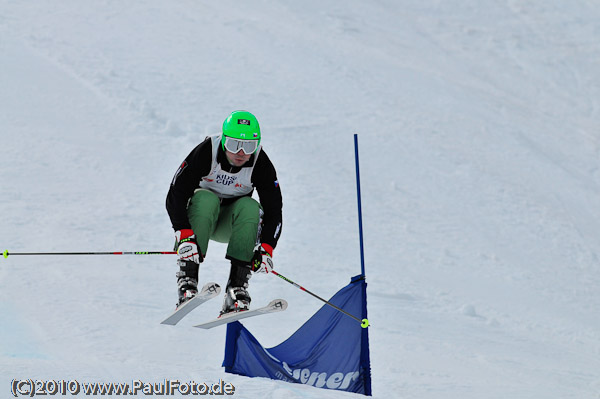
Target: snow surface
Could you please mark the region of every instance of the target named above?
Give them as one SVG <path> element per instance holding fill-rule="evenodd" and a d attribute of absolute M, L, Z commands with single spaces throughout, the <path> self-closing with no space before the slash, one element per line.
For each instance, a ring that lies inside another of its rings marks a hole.
<path fill-rule="evenodd" d="M 234 109 L 252 110 L 262 123 L 265 149 L 276 166 L 284 197 L 284 231 L 274 257 L 278 271 L 322 296 L 330 297 L 360 271 L 352 135 L 359 133 L 373 389 L 375 398 L 599 398 L 600 394 L 600 9 L 594 0 L 540 2 L 475 0 L 421 1 L 217 1 L 4 1 L 0 1 L 0 249 L 12 251 L 110 251 L 171 250 L 174 236 L 163 203 L 173 173 L 190 150 L 207 135 L 218 131 L 223 119 Z M 222 369 L 225 328 L 201 331 L 190 326 L 216 315 L 220 299 L 198 309 L 175 328 L 158 324 L 174 308 L 176 260 L 171 256 L 13 257 L 0 260 L 0 397 L 8 397 L 12 378 L 114 382 L 178 380 L 214 383 L 221 379 L 234 384 L 239 398 L 349 398 L 357 395 L 227 374 Z M 320 302 L 275 277 L 257 276 L 250 282 L 254 304 L 285 296 L 291 304 L 286 312 L 243 322 L 265 346 L 274 346 L 288 337 L 321 306 Z M 212 243 L 201 271 L 202 279 L 225 283 L 228 271 L 223 244 Z"/>

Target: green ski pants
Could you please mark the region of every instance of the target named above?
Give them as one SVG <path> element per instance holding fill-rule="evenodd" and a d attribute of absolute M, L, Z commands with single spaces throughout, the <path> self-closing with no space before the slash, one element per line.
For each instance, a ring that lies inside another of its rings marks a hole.
<path fill-rule="evenodd" d="M 232 203 L 225 206 L 221 204 L 218 195 L 206 189 L 200 189 L 194 193 L 189 203 L 187 211 L 189 220 L 196 237 L 197 243 L 203 256 L 207 253 L 209 240 L 228 244 L 226 258 L 248 262 L 252 259 L 257 239 L 261 207 L 257 201 L 250 197 L 242 197 Z"/>

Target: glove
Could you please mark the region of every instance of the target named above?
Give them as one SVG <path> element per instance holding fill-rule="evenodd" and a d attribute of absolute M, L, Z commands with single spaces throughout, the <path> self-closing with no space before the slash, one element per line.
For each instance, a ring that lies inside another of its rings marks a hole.
<path fill-rule="evenodd" d="M 273 263 L 272 258 L 273 248 L 268 244 L 259 244 L 255 247 L 255 251 L 253 259 L 251 261 L 251 267 L 253 272 L 258 273 L 270 273 L 273 269 Z"/>
<path fill-rule="evenodd" d="M 176 245 L 177 253 L 180 259 L 184 261 L 192 261 L 199 264 L 203 259 L 203 258 L 198 249 L 196 238 L 192 229 L 182 229 L 175 232 L 176 238 Z"/>

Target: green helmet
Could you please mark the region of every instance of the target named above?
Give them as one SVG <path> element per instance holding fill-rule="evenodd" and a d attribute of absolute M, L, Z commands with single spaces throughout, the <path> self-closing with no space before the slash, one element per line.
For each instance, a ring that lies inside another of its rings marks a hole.
<path fill-rule="evenodd" d="M 223 123 L 221 140 L 223 149 L 225 149 L 225 143 L 226 137 L 229 137 L 240 140 L 258 140 L 257 147 L 261 139 L 260 127 L 258 121 L 254 115 L 246 111 L 233 111 Z"/>

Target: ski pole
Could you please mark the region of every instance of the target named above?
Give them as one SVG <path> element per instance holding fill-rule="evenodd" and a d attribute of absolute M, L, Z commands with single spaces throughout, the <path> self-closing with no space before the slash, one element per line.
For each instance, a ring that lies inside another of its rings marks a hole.
<path fill-rule="evenodd" d="M 3 253 L 3 257 L 6 258 L 10 255 L 10 256 L 23 255 L 166 255 L 177 254 L 177 252 L 169 251 L 141 251 L 119 252 L 10 252 L 6 249 Z"/>
<path fill-rule="evenodd" d="M 369 322 L 366 318 L 362 320 L 355 316 L 349 313 L 328 301 L 324 299 L 303 287 L 284 276 L 273 270 L 271 272 L 285 281 L 304 291 L 323 302 L 337 310 L 352 318 L 360 323 L 362 328 L 366 328 L 369 326 Z"/>

